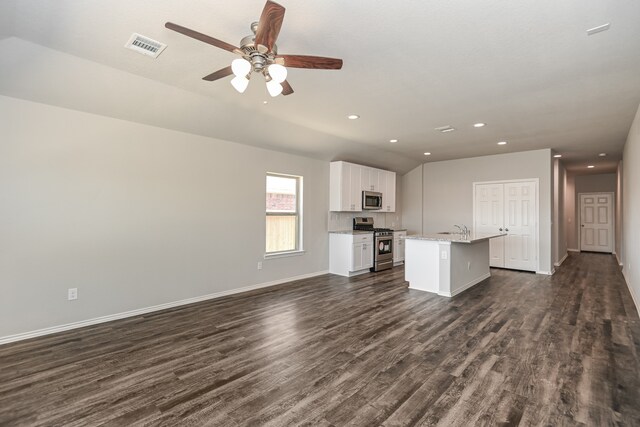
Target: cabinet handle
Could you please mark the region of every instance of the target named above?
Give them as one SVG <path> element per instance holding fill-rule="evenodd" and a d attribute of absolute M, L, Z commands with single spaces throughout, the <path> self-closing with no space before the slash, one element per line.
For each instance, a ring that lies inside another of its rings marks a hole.
<path fill-rule="evenodd" d="M 499 228 L 499 231 L 503 231 L 503 228 Z"/>
<path fill-rule="evenodd" d="M 508 232 L 510 230 L 508 228 L 504 228 L 506 229 L 504 230 Z"/>

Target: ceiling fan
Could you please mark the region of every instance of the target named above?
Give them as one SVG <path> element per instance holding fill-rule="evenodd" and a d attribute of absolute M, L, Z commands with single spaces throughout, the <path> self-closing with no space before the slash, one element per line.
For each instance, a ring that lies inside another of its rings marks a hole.
<path fill-rule="evenodd" d="M 341 69 L 343 63 L 342 59 L 301 55 L 280 55 L 275 43 L 282 25 L 285 12 L 285 8 L 277 3 L 267 0 L 259 20 L 251 24 L 252 35 L 244 37 L 240 42 L 240 48 L 220 40 L 170 22 L 165 23 L 166 28 L 239 55 L 243 58 L 234 59 L 230 65 L 204 77 L 208 81 L 214 81 L 234 74 L 231 84 L 238 92 L 242 93 L 246 90 L 252 73 L 258 73 L 264 75 L 269 94 L 274 97 L 280 94 L 288 95 L 294 92 L 291 86 L 286 80 L 287 72 L 286 67 L 295 68 L 320 69 Z"/>

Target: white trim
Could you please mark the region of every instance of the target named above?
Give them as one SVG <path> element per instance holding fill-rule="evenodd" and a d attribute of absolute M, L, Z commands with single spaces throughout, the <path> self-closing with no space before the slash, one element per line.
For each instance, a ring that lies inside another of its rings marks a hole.
<path fill-rule="evenodd" d="M 625 272 L 627 270 L 623 270 L 623 276 L 627 285 L 627 287 L 631 295 L 637 312 L 640 313 L 640 306 L 638 298 L 637 298 L 631 285 L 630 286 L 630 281 L 629 281 Z"/>
<path fill-rule="evenodd" d="M 472 185 L 472 192 L 473 196 L 472 207 L 473 222 L 472 226 L 475 230 L 476 216 L 476 188 L 478 185 L 500 183 L 531 182 L 535 182 L 535 193 L 536 191 L 535 200 L 536 206 L 535 210 L 536 214 L 536 222 L 535 227 L 536 237 L 536 269 L 540 268 L 540 250 L 541 252 L 540 243 L 540 189 L 539 178 L 529 178 L 527 179 L 515 179 L 491 181 L 473 182 Z M 506 267 L 498 267 L 501 268 L 508 268 Z"/>
<path fill-rule="evenodd" d="M 556 267 L 560 267 L 565 260 L 566 260 L 568 256 L 568 252 L 566 253 L 565 253 L 564 257 L 554 264 Z"/>
<path fill-rule="evenodd" d="M 464 285 L 460 288 L 452 292 L 438 292 L 438 295 L 448 297 L 452 297 L 464 291 L 486 279 L 490 277 L 491 277 L 491 273 L 489 271 L 488 273 L 473 280 Z"/>
<path fill-rule="evenodd" d="M 554 269 L 550 271 L 545 271 L 539 270 L 541 271 L 536 271 L 536 274 L 546 275 L 550 275 L 550 276 L 554 274 L 555 273 L 555 269 Z"/>
<path fill-rule="evenodd" d="M 608 205 L 611 219 L 611 243 L 612 251 L 611 253 L 615 253 L 616 242 L 615 239 L 616 231 L 615 233 L 616 227 L 615 221 L 616 211 L 615 212 L 616 203 L 615 192 L 584 192 L 582 193 L 577 193 L 578 204 L 578 208 L 576 214 L 577 219 L 576 223 L 578 226 L 578 231 L 577 235 L 578 239 L 578 245 L 581 251 L 582 245 L 581 236 L 582 232 L 581 227 L 578 225 L 581 224 L 582 204 L 582 195 L 598 195 L 602 194 L 611 195 L 611 204 Z M 601 252 L 604 253 L 608 253 L 610 252 Z"/>
<path fill-rule="evenodd" d="M 292 277 L 243 287 L 214 293 L 161 304 L 157 305 L 99 317 L 66 324 L 35 330 L 8 336 L 0 337 L 0 345 L 45 335 L 56 333 L 111 321 L 140 315 L 166 309 L 199 302 L 245 292 L 292 282 L 321 275 L 328 274 L 330 271 L 321 271 Z"/>
<path fill-rule="evenodd" d="M 303 255 L 307 252 L 303 250 L 295 250 L 297 251 L 277 252 L 269 253 L 265 253 L 264 258 L 264 260 L 290 257 Z"/>
<path fill-rule="evenodd" d="M 570 252 L 578 252 L 576 253 L 582 252 L 579 249 L 567 248 L 567 251 Z"/>

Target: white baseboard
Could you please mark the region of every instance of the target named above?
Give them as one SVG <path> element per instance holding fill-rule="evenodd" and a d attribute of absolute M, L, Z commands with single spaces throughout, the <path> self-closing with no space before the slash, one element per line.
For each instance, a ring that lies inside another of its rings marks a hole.
<path fill-rule="evenodd" d="M 631 295 L 637 312 L 640 313 L 640 306 L 639 301 L 635 293 L 634 292 L 633 288 L 630 284 L 630 281 L 627 276 L 626 271 L 627 270 L 623 269 L 623 276 L 627 285 L 627 287 Z"/>
<path fill-rule="evenodd" d="M 568 256 L 568 251 L 561 260 L 556 263 L 553 264 L 557 267 L 561 266 L 562 263 L 566 260 Z"/>
<path fill-rule="evenodd" d="M 464 291 L 477 284 L 490 277 L 491 273 L 490 272 L 486 273 L 486 274 L 467 283 L 460 288 L 455 290 L 452 292 L 438 292 L 438 295 L 448 297 L 452 297 Z"/>
<path fill-rule="evenodd" d="M 623 263 L 619 260 L 621 259 L 619 258 L 617 253 L 614 253 L 616 257 L 617 262 L 620 267 L 623 267 Z"/>
<path fill-rule="evenodd" d="M 278 285 L 286 283 L 322 275 L 330 273 L 327 271 L 321 271 L 288 278 L 238 288 L 181 300 L 161 304 L 157 305 L 90 319 L 36 330 L 2 337 L 0 337 L 0 345 L 45 335 L 56 333 L 111 321 L 135 316 L 166 309 L 199 302 L 245 292 Z"/>
<path fill-rule="evenodd" d="M 580 252 L 580 250 L 578 249 L 568 248 L 567 251 L 570 252 Z"/>
<path fill-rule="evenodd" d="M 555 273 L 555 269 L 550 270 L 552 271 L 545 271 L 539 270 L 541 271 L 536 271 L 536 274 L 549 275 L 553 275 Z"/>

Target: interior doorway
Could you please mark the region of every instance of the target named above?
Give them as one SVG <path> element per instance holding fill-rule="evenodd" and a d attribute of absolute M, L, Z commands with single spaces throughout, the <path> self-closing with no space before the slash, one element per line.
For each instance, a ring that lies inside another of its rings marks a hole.
<path fill-rule="evenodd" d="M 579 217 L 580 231 L 579 235 L 581 251 L 601 252 L 612 253 L 614 246 L 614 226 L 613 211 L 614 193 L 583 193 L 579 194 Z"/>

